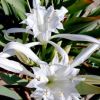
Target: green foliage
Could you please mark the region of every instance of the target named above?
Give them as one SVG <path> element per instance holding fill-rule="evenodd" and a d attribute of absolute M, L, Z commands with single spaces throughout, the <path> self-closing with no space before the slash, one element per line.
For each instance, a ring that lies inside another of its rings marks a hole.
<path fill-rule="evenodd" d="M 100 17 L 73 17 L 68 19 L 64 22 L 64 26 L 65 30 L 72 33 L 72 32 L 75 33 L 77 32 L 81 34 L 92 30 L 92 31 L 97 27 L 97 23 L 96 20 L 100 19 Z M 78 32 L 79 31 L 81 32 Z"/>
<path fill-rule="evenodd" d="M 81 82 L 78 86 L 77 84 L 77 88 L 79 92 L 81 95 L 94 94 L 100 94 L 100 87 L 95 86 L 90 84 L 84 83 L 86 82 Z"/>
<path fill-rule="evenodd" d="M 65 17 L 65 19 L 63 22 L 64 26 L 64 30 L 59 30 L 60 33 L 69 33 L 80 34 L 89 35 L 98 38 L 100 38 L 100 6 L 97 6 L 94 10 L 90 10 L 90 12 L 86 15 L 84 14 L 88 12 L 87 7 L 94 1 L 90 0 L 41 0 L 41 4 L 46 6 L 48 8 L 52 3 L 55 7 L 56 10 L 62 6 L 65 6 L 68 11 L 68 12 Z M 17 24 L 14 22 L 17 22 L 26 18 L 26 17 L 25 13 L 29 12 L 28 4 L 27 4 L 26 0 L 0 0 L 0 8 L 1 12 L 3 10 L 5 14 L 5 15 L 2 16 L 8 16 L 12 15 L 13 17 L 11 20 L 12 23 L 13 21 L 12 28 L 13 24 Z M 86 78 L 85 82 L 81 82 L 78 86 L 77 84 L 77 88 L 81 95 L 94 94 L 100 94 L 100 87 L 99 87 L 95 85 L 100 85 L 100 80 L 99 76 L 80 75 L 82 76 L 80 77 Z M 1 48 L 4 47 L 7 42 L 7 38 L 14 41 L 18 41 L 23 43 L 32 42 L 29 36 L 31 35 L 24 33 L 21 38 L 14 34 L 15 35 L 8 36 L 7 34 L 6 36 L 1 34 L 3 29 L 6 29 L 5 25 L 1 24 L 0 25 L 0 46 Z M 17 85 L 26 86 L 29 80 L 20 78 L 16 75 L 10 74 L 0 73 L 0 78 L 8 85 L 12 85 L 10 86 Z M 37 48 L 36 49 L 37 51 L 36 52 L 42 60 L 44 60 L 48 62 L 53 58 L 54 54 L 57 51 L 52 47 L 47 45 L 47 47 L 43 47 L 37 50 Z M 22 99 L 21 98 L 17 93 L 3 86 L 0 86 L 0 95 L 2 95 L 18 100 Z M 88 65 L 89 63 L 91 67 L 100 68 L 100 52 L 95 52 L 87 61 Z M 82 46 L 84 45 L 87 46 L 84 42 L 82 44 L 78 42 L 71 42 L 63 40 L 62 43 L 63 45 L 65 42 L 73 45 L 71 51 L 70 49 L 69 55 L 73 56 L 74 57 L 79 54 L 82 48 L 83 47 L 78 48 L 76 44 L 79 43 L 81 47 Z M 34 62 L 29 59 L 24 55 L 18 52 L 16 54 L 18 59 L 27 66 L 33 66 L 34 64 Z M 17 21 L 15 21 L 14 17 L 18 18 L 17 19 Z M 22 27 L 25 27 L 23 26 L 19 25 Z M 20 27 L 17 25 L 16 25 L 16 26 Z M 55 41 L 58 42 L 58 40 Z M 87 72 L 86 72 L 87 74 L 89 73 Z M 7 24 L 6 26 L 8 27 Z M 15 37 L 17 36 L 17 38 Z M 34 40 L 35 42 L 35 39 Z"/>
<path fill-rule="evenodd" d="M 1 3 L 4 11 L 7 16 L 9 14 L 9 10 L 7 2 L 5 0 L 1 0 Z"/>
<path fill-rule="evenodd" d="M 23 79 L 20 78 L 15 75 L 9 74 L 0 73 L 0 76 L 3 81 L 9 85 L 20 85 L 24 86 L 29 82 L 27 80 Z"/>
<path fill-rule="evenodd" d="M 8 15 L 12 14 L 12 12 L 15 14 L 16 18 L 19 18 L 17 19 L 21 18 L 22 20 L 25 19 L 25 15 L 26 9 L 25 10 L 26 5 L 26 1 L 24 0 L 1 0 L 1 4 L 6 15 Z"/>
<path fill-rule="evenodd" d="M 0 86 L 0 95 L 6 96 L 11 98 L 15 100 L 22 100 L 22 99 L 16 92 L 9 89 L 3 86 Z"/>
<path fill-rule="evenodd" d="M 77 12 L 81 10 L 84 10 L 87 6 L 93 2 L 92 0 L 76 0 L 76 2 L 70 6 L 68 7 L 69 13 L 73 13 Z"/>
<path fill-rule="evenodd" d="M 100 77 L 95 75 L 79 75 L 83 78 L 85 78 L 85 83 L 90 84 L 99 85 L 100 83 Z"/>

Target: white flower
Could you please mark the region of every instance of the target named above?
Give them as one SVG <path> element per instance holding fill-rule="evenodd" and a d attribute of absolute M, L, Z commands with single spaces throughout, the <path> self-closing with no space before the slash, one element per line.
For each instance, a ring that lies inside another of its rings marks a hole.
<path fill-rule="evenodd" d="M 5 30 L 3 31 L 6 36 L 10 33 L 21 32 L 26 32 L 32 35 L 34 35 L 34 37 L 38 39 L 41 43 L 42 44 L 44 45 L 51 42 L 48 42 L 52 39 L 57 38 L 61 38 L 77 41 L 86 41 L 95 43 L 100 44 L 100 41 L 99 41 L 96 39 L 92 37 L 85 35 L 68 34 L 66 33 L 55 35 L 52 36 L 51 33 L 54 32 L 58 32 L 57 29 L 63 29 L 63 24 L 60 22 L 64 19 L 64 15 L 69 11 L 66 8 L 62 7 L 60 8 L 62 9 L 59 9 L 55 10 L 53 6 L 48 7 L 47 10 L 44 6 L 40 6 L 40 0 L 33 0 L 33 7 L 34 7 L 31 11 L 31 12 L 26 14 L 27 18 L 23 21 L 21 22 L 27 25 L 26 29 L 22 28 L 12 28 L 5 31 Z"/>
<path fill-rule="evenodd" d="M 69 11 L 65 8 L 63 7 L 62 6 L 60 10 L 55 10 L 53 6 L 50 6 L 46 11 L 45 7 L 40 6 L 40 4 L 39 0 L 34 0 L 33 3 L 33 4 L 35 7 L 32 12 L 27 14 L 27 19 L 26 19 L 21 23 L 24 23 L 28 25 L 26 29 L 29 29 L 27 30 L 32 29 L 33 31 L 33 33 L 34 37 L 38 37 L 37 38 L 40 42 L 44 44 L 48 43 L 49 40 L 55 38 L 63 38 L 73 40 L 83 41 L 87 41 L 91 42 L 100 43 L 100 42 L 99 42 L 95 39 L 91 37 L 84 35 L 67 34 L 63 34 L 55 35 L 51 36 L 52 31 L 53 32 L 57 33 L 58 32 L 57 29 L 63 29 L 63 24 L 60 22 L 64 19 L 64 15 Z M 30 34 L 32 34 L 31 32 Z"/>
<path fill-rule="evenodd" d="M 70 63 L 68 59 L 61 58 L 63 59 L 60 62 L 58 57 L 56 54 L 55 56 L 51 63 L 49 65 L 45 64 L 41 64 L 40 67 L 41 68 L 35 67 L 33 69 L 34 73 L 37 78 L 38 79 L 35 79 L 31 80 L 29 84 L 26 86 L 31 88 L 35 87 L 37 89 L 30 95 L 33 97 L 37 100 L 42 100 L 42 97 L 45 100 L 79 100 L 80 95 L 76 89 L 76 85 L 81 81 L 84 81 L 84 79 L 77 76 L 77 75 L 79 71 L 79 69 L 73 68 L 79 65 L 85 61 L 93 52 L 99 48 L 100 48 L 100 45 L 98 44 L 90 44 L 87 48 L 83 49 L 81 53 Z"/>
<path fill-rule="evenodd" d="M 51 37 L 51 32 L 58 32 L 57 29 L 63 29 L 63 26 L 61 22 L 64 18 L 65 13 L 69 12 L 68 11 L 65 7 L 61 7 L 61 9 L 59 10 L 55 10 L 53 6 L 50 6 L 47 10 L 44 6 L 40 6 L 40 0 L 33 0 L 33 3 L 34 9 L 31 9 L 31 12 L 26 14 L 27 18 L 23 21 L 20 23 L 23 23 L 27 25 L 26 29 L 26 32 L 28 32 L 36 37 L 40 42 L 44 44 L 47 43 L 48 39 L 49 41 Z M 17 28 L 16 30 L 15 28 L 10 31 L 15 32 L 12 30 L 15 30 L 16 33 L 16 31 L 19 32 L 21 31 L 21 32 L 25 31 L 25 29 L 21 29 L 23 28 L 19 29 Z M 10 32 L 8 32 L 8 31 L 4 31 L 5 34 Z M 33 32 L 30 31 L 31 28 Z"/>
<path fill-rule="evenodd" d="M 37 7 L 39 8 L 34 8 L 32 12 L 27 14 L 25 15 L 27 15 L 27 19 L 26 19 L 21 23 L 24 23 L 28 25 L 26 29 L 28 29 L 26 30 L 32 29 L 34 37 L 38 37 L 36 38 L 43 43 L 47 42 L 50 38 L 51 36 L 51 32 L 56 32 L 58 33 L 57 29 L 63 29 L 63 26 L 61 22 L 64 18 L 65 13 L 67 13 L 67 9 L 63 7 L 62 6 L 60 10 L 55 10 L 53 6 L 51 6 L 47 9 L 41 6 Z"/>
<path fill-rule="evenodd" d="M 33 70 L 35 75 L 38 79 L 39 80 L 35 79 L 34 79 L 26 86 L 28 87 L 32 87 L 30 88 L 35 87 L 36 89 L 37 90 L 30 95 L 35 98 L 37 100 L 42 100 L 42 97 L 45 100 L 79 100 L 80 95 L 76 89 L 76 86 L 79 82 L 84 80 L 83 78 L 77 77 L 77 75 L 79 71 L 79 69 L 74 68 L 69 65 L 66 66 L 66 62 L 63 61 L 65 60 L 61 60 L 61 62 L 57 62 L 59 61 L 57 56 L 55 56 L 51 64 L 52 65 L 42 64 L 41 63 L 40 68 L 36 67 L 33 68 Z"/>

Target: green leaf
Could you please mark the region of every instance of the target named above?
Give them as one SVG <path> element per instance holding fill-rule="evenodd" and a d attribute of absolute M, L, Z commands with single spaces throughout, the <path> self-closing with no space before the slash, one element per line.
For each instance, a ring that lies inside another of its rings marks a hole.
<path fill-rule="evenodd" d="M 9 10 L 7 4 L 5 0 L 1 0 L 1 3 L 4 11 L 6 15 L 9 15 Z"/>
<path fill-rule="evenodd" d="M 3 86 L 0 86 L 0 95 L 6 96 L 11 98 L 15 100 L 23 100 L 21 98 L 16 92 L 9 89 Z"/>
<path fill-rule="evenodd" d="M 100 60 L 100 50 L 96 52 L 94 57 L 97 58 L 99 58 Z"/>
<path fill-rule="evenodd" d="M 20 11 L 25 12 L 25 9 L 23 0 L 6 0 L 9 4 L 16 8 Z"/>
<path fill-rule="evenodd" d="M 21 79 L 15 75 L 8 74 L 0 73 L 0 75 L 1 79 L 5 81 L 7 84 L 11 85 L 15 83 L 19 80 Z"/>
<path fill-rule="evenodd" d="M 89 60 L 93 62 L 100 67 L 100 58 L 96 59 L 98 58 L 90 57 Z"/>
<path fill-rule="evenodd" d="M 26 86 L 28 84 L 28 80 L 24 79 L 20 80 L 18 80 L 17 83 L 13 84 L 15 85 L 17 85 Z"/>
<path fill-rule="evenodd" d="M 65 31 L 64 32 L 76 33 L 83 34 L 87 32 L 94 31 L 93 29 L 97 29 L 97 26 L 99 27 L 99 25 L 97 25 L 97 21 L 98 20 L 100 19 L 100 16 L 97 16 L 93 17 L 84 17 L 86 18 L 82 17 L 76 17 L 68 18 L 66 21 L 65 19 L 64 26 Z M 97 34 L 92 34 L 95 35 Z"/>
<path fill-rule="evenodd" d="M 89 35 L 94 37 L 98 37 L 96 38 L 100 37 L 99 31 L 100 33 L 100 28 L 96 29 L 90 31 L 78 33 L 80 34 Z"/>
<path fill-rule="evenodd" d="M 78 87 L 76 87 L 81 95 L 94 94 L 100 94 L 100 87 L 95 86 L 90 84 L 88 84 L 84 82 L 80 82 L 77 86 Z"/>
<path fill-rule="evenodd" d="M 100 6 L 99 6 L 95 8 L 96 9 L 92 11 L 89 15 L 90 16 L 100 16 Z"/>
<path fill-rule="evenodd" d="M 4 27 L 1 23 L 0 25 L 0 29 L 3 29 Z"/>
<path fill-rule="evenodd" d="M 23 36 L 23 43 L 27 43 L 28 38 L 29 34 L 28 33 L 24 33 Z"/>
<path fill-rule="evenodd" d="M 83 23 L 74 25 L 65 26 L 65 31 L 63 32 L 70 33 L 78 34 L 80 30 L 81 30 L 89 26 L 89 23 Z"/>
<path fill-rule="evenodd" d="M 28 84 L 28 80 L 22 79 L 16 76 L 17 75 L 8 74 L 0 73 L 0 78 L 4 81 L 9 85 L 17 85 L 26 86 Z"/>
<path fill-rule="evenodd" d="M 92 22 L 98 20 L 100 20 L 100 16 L 96 16 L 92 17 L 74 17 L 69 19 L 64 22 L 65 27 L 67 24 L 67 26 L 70 25 L 75 25 L 79 23 L 82 23 L 80 24 L 85 23 Z"/>
<path fill-rule="evenodd" d="M 81 10 L 85 9 L 85 8 L 94 1 L 90 0 L 77 0 L 74 4 L 68 7 L 69 13 L 74 13 Z"/>
<path fill-rule="evenodd" d="M 79 75 L 83 78 L 85 78 L 85 83 L 90 84 L 94 84 L 97 85 L 95 84 L 99 85 L 100 83 L 100 76 L 92 75 Z"/>
<path fill-rule="evenodd" d="M 94 22 L 93 21 L 90 25 L 83 29 L 82 30 L 81 32 L 80 30 L 80 34 L 86 32 L 94 30 L 97 26 L 98 25 Z"/>
<path fill-rule="evenodd" d="M 18 15 L 18 17 L 19 15 L 21 19 L 24 20 L 26 17 L 25 13 L 22 12 L 16 9 L 16 11 Z"/>
<path fill-rule="evenodd" d="M 25 19 L 25 13 L 26 9 L 25 11 L 26 3 L 26 1 L 22 0 L 6 0 L 7 3 L 10 4 L 13 11 L 16 17 L 19 18 L 19 16 L 22 20 Z"/>

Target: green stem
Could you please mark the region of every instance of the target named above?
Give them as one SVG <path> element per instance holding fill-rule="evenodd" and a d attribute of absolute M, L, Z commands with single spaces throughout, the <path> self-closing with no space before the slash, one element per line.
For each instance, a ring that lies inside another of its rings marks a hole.
<path fill-rule="evenodd" d="M 30 34 L 27 33 L 23 34 L 23 43 L 26 43 L 29 35 Z"/>
<path fill-rule="evenodd" d="M 47 44 L 43 45 L 42 46 L 42 59 L 45 60 L 46 50 Z"/>

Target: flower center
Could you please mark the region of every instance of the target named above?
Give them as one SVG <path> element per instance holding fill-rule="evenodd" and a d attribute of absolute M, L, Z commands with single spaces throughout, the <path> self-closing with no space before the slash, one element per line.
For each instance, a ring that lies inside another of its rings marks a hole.
<path fill-rule="evenodd" d="M 50 81 L 47 82 L 47 86 L 52 88 L 52 86 L 53 88 L 55 83 L 54 76 L 48 76 L 48 80 Z"/>

